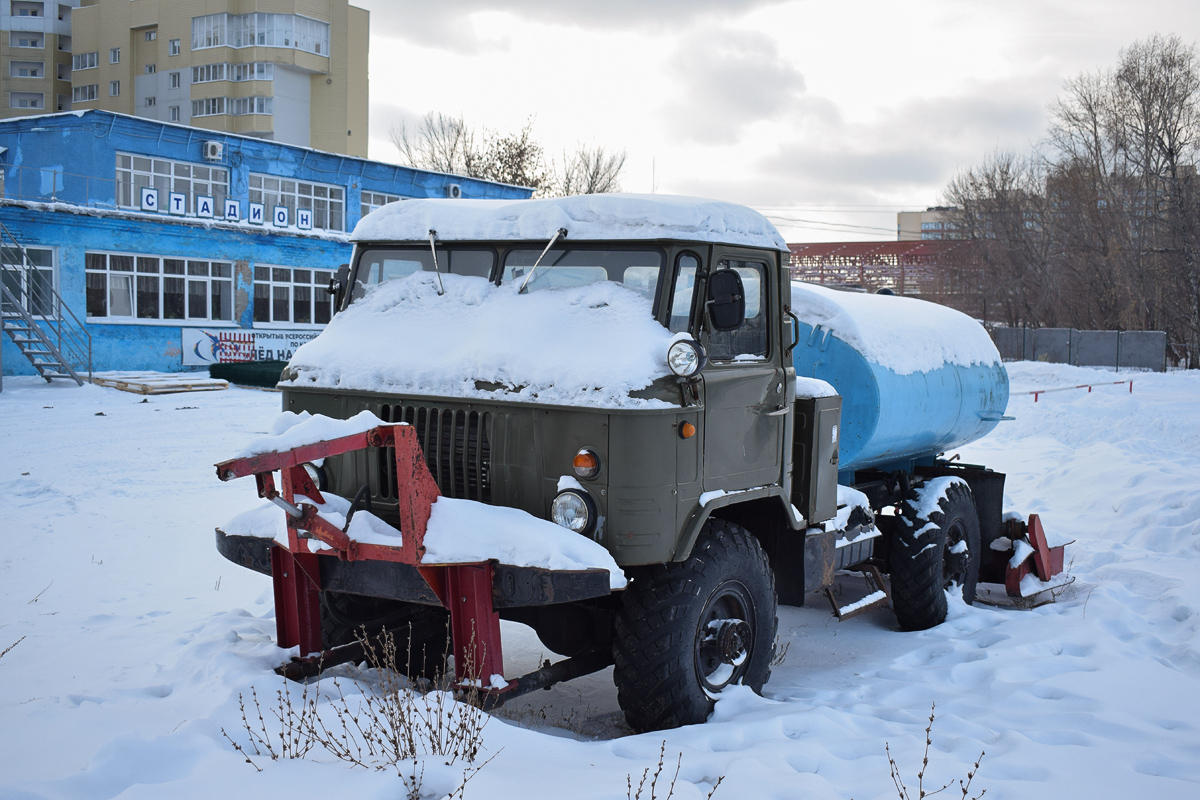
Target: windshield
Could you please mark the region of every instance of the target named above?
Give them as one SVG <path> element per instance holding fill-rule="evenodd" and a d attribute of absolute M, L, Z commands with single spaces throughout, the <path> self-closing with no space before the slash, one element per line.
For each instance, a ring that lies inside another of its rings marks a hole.
<path fill-rule="evenodd" d="M 428 246 L 371 249 L 364 252 L 359 259 L 355 277 L 356 297 L 361 290 L 360 286 L 377 284 L 386 281 L 405 277 L 419 271 L 434 271 L 432 252 Z M 446 247 L 439 245 L 437 249 L 438 268 L 444 273 L 468 275 L 490 278 L 496 258 L 495 251 L 485 248 Z"/>
<path fill-rule="evenodd" d="M 660 252 L 649 250 L 569 249 L 553 247 L 540 262 L 526 286 L 526 291 L 573 287 L 609 280 L 622 284 L 654 302 L 663 260 Z M 541 253 L 541 249 L 511 250 L 505 257 L 502 282 L 524 282 Z"/>

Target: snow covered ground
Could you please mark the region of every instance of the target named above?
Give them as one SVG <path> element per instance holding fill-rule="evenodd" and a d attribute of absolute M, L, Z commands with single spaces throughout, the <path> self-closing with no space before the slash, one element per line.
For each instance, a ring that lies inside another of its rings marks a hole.
<path fill-rule="evenodd" d="M 974 787 L 995 798 L 1200 797 L 1200 405 L 1200 374 L 1135 374 L 1134 392 L 1118 386 L 1043 395 L 1036 404 L 1023 391 L 1126 377 L 1060 365 L 1012 364 L 1014 420 L 961 452 L 964 459 L 1007 471 L 1011 503 L 1078 541 L 1067 552 L 1076 581 L 1056 603 L 1028 611 L 954 605 L 948 623 L 923 633 L 896 633 L 891 612 L 881 609 L 839 624 L 821 604 L 780 610 L 781 643 L 790 647 L 761 698 L 740 689 L 727 694 L 706 726 L 632 737 L 619 721 L 609 671 L 532 696 L 512 712 L 526 727 L 495 717 L 483 729 L 484 757 L 495 756 L 466 786 L 467 798 L 625 798 L 626 778 L 656 764 L 663 741 L 670 766 L 683 754 L 675 798 L 703 798 L 721 775 L 715 798 L 893 798 L 885 742 L 911 785 L 919 766 L 930 703 L 937 703 L 929 774 L 937 785 L 960 776 L 986 750 Z M 405 794 L 396 774 L 353 768 L 315 751 L 305 760 L 246 764 L 219 731 L 240 732 L 239 692 L 271 696 L 280 684 L 269 581 L 222 559 L 214 550 L 212 526 L 258 504 L 250 480 L 220 484 L 211 465 L 238 452 L 276 419 L 279 395 L 244 389 L 143 398 L 106 389 L 7 377 L 0 398 L 0 488 L 4 498 L 0 563 L 0 651 L 19 641 L 0 661 L 0 798 L 249 798 L 309 795 L 398 798 Z M 505 625 L 509 673 L 534 667 L 541 647 L 523 628 Z M 450 788 L 431 761 L 426 789 Z"/>

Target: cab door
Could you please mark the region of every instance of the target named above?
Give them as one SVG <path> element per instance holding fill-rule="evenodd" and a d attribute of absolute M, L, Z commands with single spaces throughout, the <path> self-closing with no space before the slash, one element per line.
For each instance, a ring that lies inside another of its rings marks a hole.
<path fill-rule="evenodd" d="M 705 410 L 703 487 L 705 491 L 743 489 L 779 483 L 785 424 L 787 417 L 787 379 L 783 367 L 774 300 L 780 268 L 760 255 L 715 252 L 711 270 L 732 269 L 741 277 L 746 301 L 745 319 L 740 327 L 726 332 L 713 331 L 705 321 L 702 341 L 710 361 L 703 373 Z"/>

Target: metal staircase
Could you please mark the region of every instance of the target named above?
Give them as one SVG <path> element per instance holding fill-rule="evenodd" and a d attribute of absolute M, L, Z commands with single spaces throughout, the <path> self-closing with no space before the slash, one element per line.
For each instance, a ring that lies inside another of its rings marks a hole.
<path fill-rule="evenodd" d="M 27 251 L 4 225 L 0 222 L 0 325 L 41 376 L 49 382 L 56 378 L 68 378 L 80 385 L 92 374 L 92 347 L 91 336 L 77 316 L 67 307 L 49 279 L 32 262 Z"/>

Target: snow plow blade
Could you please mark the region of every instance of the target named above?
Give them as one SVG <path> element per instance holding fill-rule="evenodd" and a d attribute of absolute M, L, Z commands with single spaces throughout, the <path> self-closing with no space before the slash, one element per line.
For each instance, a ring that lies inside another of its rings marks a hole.
<path fill-rule="evenodd" d="M 299 647 L 300 655 L 275 671 L 298 681 L 335 665 L 364 658 L 363 645 L 354 643 L 326 650 L 322 643 L 320 607 L 321 591 L 347 592 L 447 608 L 456 685 L 478 694 L 484 707 L 495 707 L 518 695 L 606 667 L 612 657 L 594 654 L 563 660 L 511 681 L 504 678 L 498 609 L 571 602 L 605 596 L 611 592 L 607 569 L 557 570 L 501 564 L 493 560 L 467 563 L 426 564 L 424 540 L 434 504 L 442 494 L 429 470 L 415 430 L 408 425 L 381 425 L 362 432 L 283 450 L 223 461 L 215 466 L 221 481 L 254 475 L 259 496 L 280 506 L 287 519 L 287 542 L 251 536 L 229 535 L 217 528 L 217 549 L 228 560 L 273 578 L 278 647 Z M 303 466 L 308 462 L 367 448 L 394 448 L 399 528 L 372 516 L 371 524 L 388 526 L 397 544 L 359 543 L 350 534 L 356 511 L 353 507 L 340 528 L 325 519 L 309 501 L 325 506 L 324 497 Z M 280 472 L 280 487 L 276 489 L 274 471 Z"/>
<path fill-rule="evenodd" d="M 981 593 L 978 599 L 995 604 L 1022 606 L 1039 605 L 1050 600 L 1037 601 L 1038 596 L 1069 585 L 1074 579 L 1064 572 L 1065 547 L 1072 542 L 1050 546 L 1038 514 L 1030 514 L 1028 520 L 1011 519 L 1007 521 L 1006 536 L 996 539 L 990 550 L 990 559 L 981 565 L 979 581 L 1003 585 L 1009 601 L 1003 602 L 992 593 Z"/>

